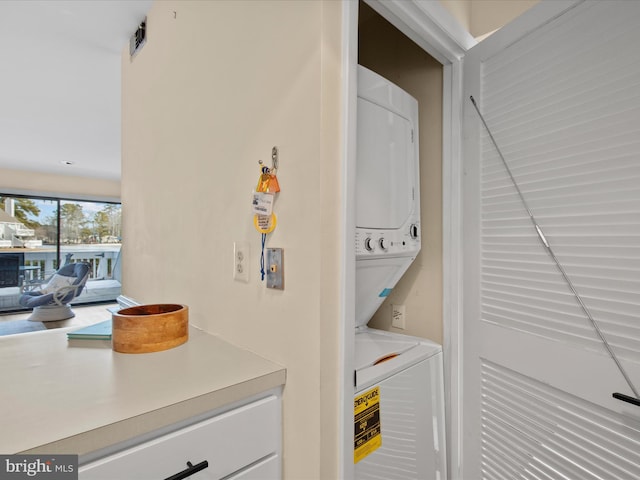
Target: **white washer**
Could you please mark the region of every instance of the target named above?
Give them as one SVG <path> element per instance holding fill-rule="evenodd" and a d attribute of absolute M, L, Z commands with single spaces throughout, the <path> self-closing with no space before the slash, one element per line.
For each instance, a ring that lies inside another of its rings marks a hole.
<path fill-rule="evenodd" d="M 443 358 L 441 346 L 429 340 L 370 329 L 355 334 L 356 397 L 379 386 L 379 414 L 382 445 L 370 454 L 355 464 L 355 478 L 359 480 L 369 479 L 402 480 L 446 480 L 446 458 L 443 381 Z M 379 360 L 394 354 L 398 355 L 376 364 Z M 355 424 L 356 435 L 359 427 Z"/>
<path fill-rule="evenodd" d="M 356 198 L 356 283 L 355 384 L 354 407 L 370 398 L 376 399 L 362 414 L 354 415 L 354 455 L 356 479 L 401 480 L 446 479 L 446 456 L 442 349 L 438 344 L 419 338 L 371 329 L 366 325 L 380 305 L 412 263 L 421 248 L 418 141 L 418 104 L 414 98 L 378 74 L 358 66 L 358 126 Z"/>

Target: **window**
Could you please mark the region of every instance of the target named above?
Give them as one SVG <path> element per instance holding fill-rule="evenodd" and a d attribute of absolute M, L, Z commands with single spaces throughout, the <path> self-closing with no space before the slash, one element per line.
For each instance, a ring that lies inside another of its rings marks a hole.
<path fill-rule="evenodd" d="M 82 201 L 54 198 L 25 197 L 0 194 L 0 311 L 14 311 L 22 308 L 18 302 L 20 296 L 25 290 L 38 288 L 59 268 L 67 263 L 83 261 L 91 265 L 90 278 L 82 294 L 74 300 L 74 304 L 94 302 L 113 301 L 121 292 L 121 271 L 120 260 L 121 238 L 121 205 L 117 203 Z"/>

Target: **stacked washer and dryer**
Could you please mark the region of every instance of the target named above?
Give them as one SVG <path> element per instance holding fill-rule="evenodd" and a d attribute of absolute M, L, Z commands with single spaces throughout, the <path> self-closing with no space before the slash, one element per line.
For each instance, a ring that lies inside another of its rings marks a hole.
<path fill-rule="evenodd" d="M 355 403 L 375 395 L 376 411 L 368 416 L 368 421 L 355 423 L 356 443 L 371 441 L 375 446 L 361 458 L 355 457 L 355 478 L 395 480 L 446 479 L 446 463 L 442 349 L 440 345 L 425 339 L 368 328 L 368 322 L 416 257 L 421 247 L 418 134 L 418 103 L 412 96 L 377 74 L 359 65 L 358 70 L 356 200 L 356 317 L 355 350 Z M 380 422 L 372 431 L 365 431 L 375 420 Z M 359 439 L 359 427 L 364 437 Z"/>

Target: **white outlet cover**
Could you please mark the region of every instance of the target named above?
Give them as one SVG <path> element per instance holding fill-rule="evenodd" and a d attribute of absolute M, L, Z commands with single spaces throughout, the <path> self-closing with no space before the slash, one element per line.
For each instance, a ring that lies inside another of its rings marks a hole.
<path fill-rule="evenodd" d="M 391 305 L 392 323 L 392 327 L 402 329 L 406 329 L 405 320 L 405 305 L 403 304 L 397 305 L 393 304 Z"/>
<path fill-rule="evenodd" d="M 240 282 L 249 283 L 250 259 L 250 247 L 248 242 L 234 242 L 233 263 L 233 279 Z"/>

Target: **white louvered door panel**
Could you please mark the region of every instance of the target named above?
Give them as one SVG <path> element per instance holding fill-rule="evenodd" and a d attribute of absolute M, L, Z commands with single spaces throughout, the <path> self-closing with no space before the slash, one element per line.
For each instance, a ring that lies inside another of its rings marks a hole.
<path fill-rule="evenodd" d="M 464 479 L 640 479 L 640 408 L 611 398 L 612 392 L 632 393 L 538 237 L 499 156 L 468 97 L 473 94 L 531 210 L 562 265 L 632 380 L 640 389 L 640 53 L 640 1 L 552 2 L 540 5 L 474 48 L 465 58 L 464 221 L 465 242 L 464 367 Z"/>

